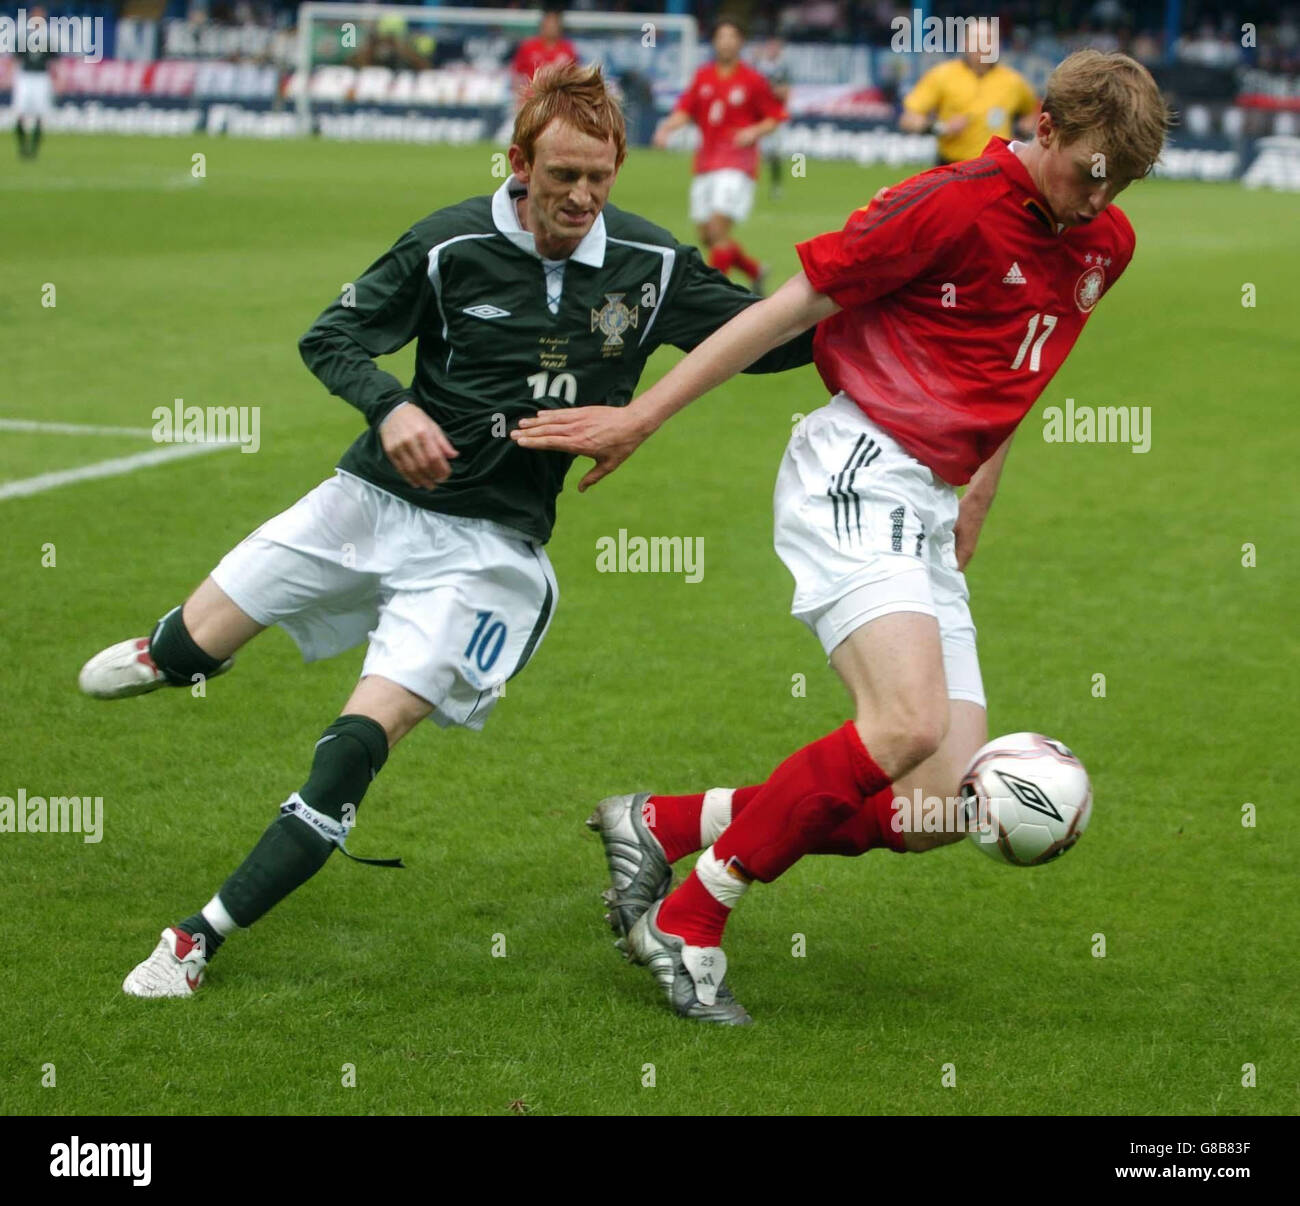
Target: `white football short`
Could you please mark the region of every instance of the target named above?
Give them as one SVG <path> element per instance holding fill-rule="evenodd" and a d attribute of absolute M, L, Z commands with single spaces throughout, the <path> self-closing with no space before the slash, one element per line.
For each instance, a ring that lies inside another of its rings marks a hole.
<path fill-rule="evenodd" d="M 814 630 L 828 655 L 855 630 L 885 614 L 916 611 L 938 619 L 949 697 L 986 706 L 964 574 L 957 569 L 954 530 L 959 504 L 955 489 L 913 458 L 842 393 L 801 421 L 789 442 L 779 470 L 774 497 L 776 551 L 796 580 L 791 613 Z"/>
<path fill-rule="evenodd" d="M 698 175 L 693 178 L 690 191 L 690 220 L 698 225 L 704 223 L 716 213 L 725 216 L 736 222 L 744 222 L 751 213 L 755 195 L 755 180 L 742 170 L 723 169 Z"/>
<path fill-rule="evenodd" d="M 518 532 L 486 520 L 449 516 L 421 508 L 341 470 L 282 513 L 266 522 L 224 557 L 212 573 L 213 581 L 247 614 L 262 625 L 278 624 L 295 640 L 306 662 L 328 658 L 369 640 L 361 676 L 379 674 L 435 705 L 431 718 L 440 725 L 481 729 L 505 682 L 522 669 L 542 642 L 558 600 L 558 587 L 545 549 Z"/>
<path fill-rule="evenodd" d="M 15 116 L 49 116 L 53 111 L 53 92 L 51 78 L 46 72 L 39 72 L 18 70 L 13 77 L 12 108 Z"/>

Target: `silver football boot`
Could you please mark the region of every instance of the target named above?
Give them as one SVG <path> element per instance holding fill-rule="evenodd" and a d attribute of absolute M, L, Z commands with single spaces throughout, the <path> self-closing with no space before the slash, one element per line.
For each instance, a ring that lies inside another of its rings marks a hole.
<path fill-rule="evenodd" d="M 735 998 L 725 980 L 727 960 L 721 948 L 688 946 L 682 938 L 660 930 L 657 923 L 661 902 L 657 901 L 635 923 L 626 939 L 626 952 L 632 962 L 648 967 L 676 1012 L 682 1017 L 725 1025 L 751 1025 L 753 1019 Z"/>
<path fill-rule="evenodd" d="M 601 894 L 608 909 L 606 919 L 619 938 L 625 938 L 638 919 L 652 906 L 667 897 L 672 881 L 672 871 L 662 847 L 645 822 L 642 808 L 652 793 L 637 793 L 610 797 L 602 801 L 585 824 L 601 836 L 610 874 L 610 887 Z"/>

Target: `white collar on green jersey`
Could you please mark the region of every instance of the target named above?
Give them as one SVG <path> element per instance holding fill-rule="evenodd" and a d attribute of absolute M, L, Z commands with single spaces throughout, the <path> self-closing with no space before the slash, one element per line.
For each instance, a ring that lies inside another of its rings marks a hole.
<path fill-rule="evenodd" d="M 492 213 L 494 224 L 501 233 L 522 250 L 536 256 L 534 236 L 520 227 L 514 203 L 517 197 L 526 193 L 526 189 L 512 175 L 504 182 L 493 196 Z M 606 245 L 606 231 L 603 214 L 600 214 L 587 234 L 576 247 L 569 259 L 596 268 L 603 267 Z"/>

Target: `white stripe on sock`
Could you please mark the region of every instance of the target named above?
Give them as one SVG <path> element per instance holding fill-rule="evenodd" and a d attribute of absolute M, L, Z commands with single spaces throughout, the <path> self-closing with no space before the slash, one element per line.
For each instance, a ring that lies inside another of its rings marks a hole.
<path fill-rule="evenodd" d="M 226 909 L 218 894 L 201 910 L 201 914 L 208 923 L 218 934 L 224 938 L 239 928 L 237 924 Z"/>
<path fill-rule="evenodd" d="M 735 789 L 716 788 L 705 791 L 700 819 L 701 848 L 712 846 L 732 820 L 732 799 Z"/>
<path fill-rule="evenodd" d="M 726 871 L 724 864 L 715 856 L 711 846 L 700 854 L 694 869 L 704 887 L 717 901 L 729 909 L 733 908 L 751 885 Z"/>

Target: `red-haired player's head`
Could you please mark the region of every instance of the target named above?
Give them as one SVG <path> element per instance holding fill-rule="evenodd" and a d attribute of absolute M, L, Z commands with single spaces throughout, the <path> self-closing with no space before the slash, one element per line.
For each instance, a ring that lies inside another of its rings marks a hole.
<path fill-rule="evenodd" d="M 567 63 L 540 69 L 527 90 L 516 117 L 509 160 L 514 176 L 528 187 L 528 215 L 539 253 L 548 258 L 562 258 L 570 254 L 592 227 L 607 200 L 627 150 L 624 118 L 616 100 L 608 92 L 599 68 Z"/>

